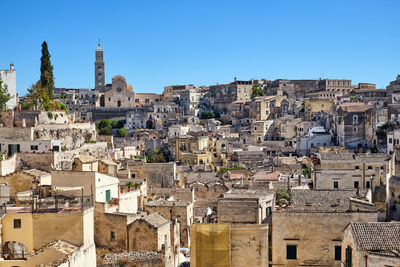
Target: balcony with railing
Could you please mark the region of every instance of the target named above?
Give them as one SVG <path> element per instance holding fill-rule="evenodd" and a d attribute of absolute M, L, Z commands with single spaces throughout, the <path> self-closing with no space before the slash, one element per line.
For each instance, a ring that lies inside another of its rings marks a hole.
<path fill-rule="evenodd" d="M 0 197 L 0 203 L 3 202 L 3 203 L 0 207 L 0 215 L 10 213 L 68 213 L 81 212 L 89 208 L 93 207 L 93 195 L 87 196 L 71 197 L 60 195 L 51 196 L 51 197 L 40 198 L 39 195 L 32 195 L 34 196 L 20 197 L 7 197 L 6 199 L 2 199 L 6 197 Z"/>

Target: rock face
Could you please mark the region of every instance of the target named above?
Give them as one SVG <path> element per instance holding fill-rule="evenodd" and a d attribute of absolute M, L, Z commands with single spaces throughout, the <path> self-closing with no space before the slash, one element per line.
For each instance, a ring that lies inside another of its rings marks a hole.
<path fill-rule="evenodd" d="M 149 263 L 153 262 L 154 264 L 163 262 L 163 254 L 160 252 L 149 251 L 147 252 L 132 252 L 128 253 L 110 254 L 105 254 L 100 256 L 100 261 L 104 263 L 104 264 L 121 263 L 142 262 L 149 262 Z"/>
<path fill-rule="evenodd" d="M 53 127 L 49 128 L 45 127 L 35 127 L 34 134 L 34 139 L 41 139 L 45 140 L 54 139 L 62 141 L 62 147 L 67 150 L 71 150 L 79 148 L 86 143 L 84 141 L 91 141 L 95 140 L 96 134 L 94 127 L 82 128 L 59 128 L 54 129 Z"/>

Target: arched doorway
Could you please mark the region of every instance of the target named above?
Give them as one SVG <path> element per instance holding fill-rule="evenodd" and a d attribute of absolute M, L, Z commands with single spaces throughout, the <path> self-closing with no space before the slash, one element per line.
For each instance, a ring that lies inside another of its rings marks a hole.
<path fill-rule="evenodd" d="M 146 123 L 146 128 L 149 129 L 153 129 L 153 124 L 152 120 L 149 119 Z"/>
<path fill-rule="evenodd" d="M 2 252 L 4 260 L 23 260 L 28 258 L 29 252 L 28 248 L 23 244 L 19 242 L 15 241 L 7 241 L 9 242 L 5 242 L 2 248 Z"/>

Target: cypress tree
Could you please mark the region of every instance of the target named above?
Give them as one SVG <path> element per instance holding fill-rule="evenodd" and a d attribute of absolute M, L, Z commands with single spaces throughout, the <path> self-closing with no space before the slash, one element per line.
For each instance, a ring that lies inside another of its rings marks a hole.
<path fill-rule="evenodd" d="M 51 98 L 49 99 L 53 99 L 54 83 L 53 71 L 53 67 L 51 64 L 50 58 L 50 54 L 48 50 L 48 46 L 46 41 L 45 40 L 42 44 L 42 48 L 41 52 L 42 52 L 41 62 L 41 66 L 40 70 L 41 72 L 40 81 L 42 88 L 46 89 L 46 94 Z"/>

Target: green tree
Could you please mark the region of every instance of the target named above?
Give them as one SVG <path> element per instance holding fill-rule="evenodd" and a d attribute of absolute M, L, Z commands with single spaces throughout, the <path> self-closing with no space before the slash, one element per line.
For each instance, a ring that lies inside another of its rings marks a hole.
<path fill-rule="evenodd" d="M 252 87 L 251 90 L 251 97 L 252 99 L 259 96 L 264 96 L 264 92 L 262 88 L 254 87 Z"/>
<path fill-rule="evenodd" d="M 48 95 L 51 100 L 53 100 L 54 96 L 53 94 L 54 90 L 54 84 L 53 67 L 51 64 L 50 58 L 50 54 L 48 50 L 48 46 L 46 41 L 45 40 L 42 44 L 42 48 L 41 52 L 42 52 L 41 62 L 40 73 L 41 71 L 40 81 L 42 88 L 44 88 L 47 95 Z"/>
<path fill-rule="evenodd" d="M 152 155 L 149 160 L 148 162 L 153 163 L 166 162 L 166 160 L 164 154 L 157 150 L 155 150 L 152 154 Z"/>
<path fill-rule="evenodd" d="M 128 187 L 129 190 L 133 185 L 134 184 L 130 181 L 129 181 L 124 185 Z"/>
<path fill-rule="evenodd" d="M 307 178 L 311 178 L 311 168 L 306 168 L 305 170 L 304 168 L 302 172 L 306 179 Z"/>
<path fill-rule="evenodd" d="M 43 106 L 43 89 L 41 86 L 40 82 L 35 83 L 37 84 L 32 84 L 30 88 L 28 88 L 28 93 L 25 99 L 26 106 L 24 103 L 24 107 L 35 110 L 41 110 Z"/>
<path fill-rule="evenodd" d="M 112 133 L 111 127 L 103 127 L 105 128 L 101 128 L 99 131 L 99 135 L 111 135 Z"/>
<path fill-rule="evenodd" d="M 110 120 L 104 119 L 103 120 L 102 119 L 98 125 L 98 129 L 100 130 L 104 128 L 110 128 L 111 130 L 112 126 L 112 122 Z"/>
<path fill-rule="evenodd" d="M 0 81 L 0 106 L 1 110 L 4 110 L 6 106 L 6 103 L 12 98 L 9 92 L 6 84 L 3 85 L 3 81 L 1 79 Z"/>
<path fill-rule="evenodd" d="M 279 202 L 280 199 L 284 199 L 288 201 L 292 200 L 291 199 L 291 195 L 290 192 L 283 188 L 277 188 L 276 191 L 276 198 Z"/>
<path fill-rule="evenodd" d="M 120 137 L 124 137 L 128 135 L 129 133 L 127 129 L 123 128 L 119 128 L 117 131 L 117 132 Z"/>
<path fill-rule="evenodd" d="M 113 129 L 118 129 L 124 127 L 125 122 L 123 121 L 125 120 L 113 120 L 111 123 L 112 130 Z"/>
<path fill-rule="evenodd" d="M 214 112 L 210 112 L 205 110 L 203 111 L 202 112 L 200 116 L 201 119 L 210 119 L 215 117 L 215 116 Z"/>

